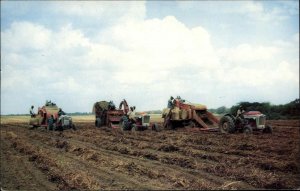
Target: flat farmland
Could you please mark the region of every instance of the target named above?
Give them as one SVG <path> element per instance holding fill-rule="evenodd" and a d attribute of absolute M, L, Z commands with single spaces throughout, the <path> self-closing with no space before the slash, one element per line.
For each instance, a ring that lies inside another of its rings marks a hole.
<path fill-rule="evenodd" d="M 43 128 L 30 129 L 28 124 L 29 116 L 1 116 L 1 187 L 5 190 L 69 190 L 73 189 L 86 190 L 109 189 L 118 190 L 122 189 L 155 190 L 168 189 L 172 190 L 177 189 L 261 189 L 296 189 L 300 187 L 300 125 L 299 120 L 283 120 L 267 121 L 274 129 L 273 134 L 264 134 L 259 132 L 249 135 L 239 133 L 233 134 L 221 134 L 217 132 L 211 132 L 189 131 L 183 127 L 176 130 L 163 130 L 159 132 L 150 131 L 128 132 L 117 129 L 110 129 L 106 127 L 94 128 L 94 115 L 88 116 L 73 116 L 73 120 L 78 130 L 66 130 L 62 132 L 48 131 Z M 158 116 L 151 116 L 155 122 L 161 123 L 162 119 Z"/>

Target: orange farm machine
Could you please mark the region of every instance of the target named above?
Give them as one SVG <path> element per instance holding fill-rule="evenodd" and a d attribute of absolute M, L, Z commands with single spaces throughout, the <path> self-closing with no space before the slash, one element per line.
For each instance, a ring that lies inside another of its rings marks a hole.
<path fill-rule="evenodd" d="M 74 125 L 71 117 L 67 115 L 62 115 L 60 116 L 58 115 L 59 109 L 57 105 L 54 103 L 50 102 L 48 103 L 47 103 L 43 106 L 38 108 L 38 112 L 35 116 L 30 118 L 29 125 L 30 125 L 35 128 L 38 127 L 45 127 L 47 130 L 48 124 L 48 120 L 51 116 L 52 115 L 54 119 L 54 130 L 63 129 L 71 129 L 69 128 L 75 129 L 75 125 Z"/>
<path fill-rule="evenodd" d="M 95 113 L 95 125 L 96 127 L 107 126 L 111 128 L 119 128 L 120 126 L 120 122 L 123 115 L 127 114 L 127 113 L 129 110 L 128 105 L 125 99 L 120 103 L 118 110 L 116 108 L 112 101 L 108 102 L 106 101 L 102 101 L 96 102 L 93 106 L 93 113 Z"/>
<path fill-rule="evenodd" d="M 205 105 L 199 104 L 188 103 L 180 98 L 175 98 L 172 102 L 172 106 L 169 108 L 164 108 L 162 116 L 164 120 L 163 127 L 166 129 L 174 129 L 178 127 L 188 126 L 193 128 L 198 127 L 200 131 L 201 130 L 208 131 L 218 131 L 218 125 L 219 121 L 213 114 L 208 111 L 207 112 L 207 107 Z"/>

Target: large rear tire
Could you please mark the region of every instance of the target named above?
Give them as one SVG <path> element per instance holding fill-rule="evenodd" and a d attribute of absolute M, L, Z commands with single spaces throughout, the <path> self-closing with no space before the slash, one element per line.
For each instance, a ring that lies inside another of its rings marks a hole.
<path fill-rule="evenodd" d="M 220 121 L 219 126 L 220 132 L 223 133 L 234 133 L 235 131 L 235 127 L 233 119 L 229 116 L 223 116 Z"/>
<path fill-rule="evenodd" d="M 123 121 L 121 123 L 121 127 L 120 127 L 122 131 L 126 131 L 131 130 L 130 127 L 131 126 Z"/>

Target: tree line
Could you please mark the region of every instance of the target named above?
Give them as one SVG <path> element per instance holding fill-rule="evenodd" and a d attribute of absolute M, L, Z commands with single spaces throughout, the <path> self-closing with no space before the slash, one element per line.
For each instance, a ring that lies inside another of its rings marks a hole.
<path fill-rule="evenodd" d="M 244 111 L 259 111 L 267 116 L 268 119 L 300 119 L 300 99 L 294 99 L 296 100 L 290 102 L 286 104 L 275 105 L 271 104 L 268 102 L 240 102 L 233 106 L 229 108 L 223 106 L 216 109 L 209 109 L 209 111 L 218 114 L 222 114 L 229 113 L 235 115 L 240 105 L 241 106 L 246 110 Z"/>

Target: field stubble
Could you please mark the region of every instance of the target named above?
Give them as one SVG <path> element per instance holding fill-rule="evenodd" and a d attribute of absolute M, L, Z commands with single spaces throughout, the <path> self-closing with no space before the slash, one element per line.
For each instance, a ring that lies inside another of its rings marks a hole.
<path fill-rule="evenodd" d="M 185 131 L 184 128 L 176 130 L 166 130 L 159 132 L 153 132 L 148 130 L 141 132 L 126 132 L 105 128 L 94 128 L 93 117 L 73 117 L 77 130 L 67 130 L 62 133 L 56 132 L 48 132 L 42 128 L 30 130 L 24 118 L 18 120 L 6 119 L 1 121 L 1 188 L 6 189 L 28 189 L 32 190 L 75 189 L 172 189 L 277 189 L 288 188 L 292 189 L 300 187 L 300 178 L 299 153 L 300 138 L 299 121 L 295 120 L 283 121 L 268 121 L 274 128 L 274 134 L 263 134 L 257 131 L 253 135 L 235 134 L 227 135 L 216 133 Z M 161 122 L 157 118 L 155 122 Z"/>

